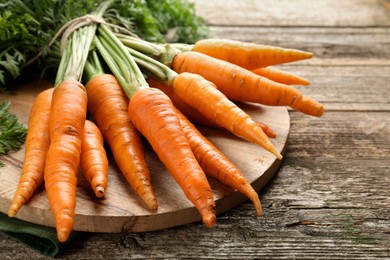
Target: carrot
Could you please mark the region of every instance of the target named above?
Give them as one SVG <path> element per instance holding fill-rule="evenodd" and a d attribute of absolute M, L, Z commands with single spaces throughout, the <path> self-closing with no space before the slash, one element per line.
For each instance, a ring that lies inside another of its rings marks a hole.
<path fill-rule="evenodd" d="M 251 119 L 251 117 L 229 100 L 224 94 L 219 91 L 213 83 L 196 74 L 184 72 L 184 73 L 179 74 L 174 78 L 172 86 L 176 94 L 185 102 L 199 111 L 203 116 L 228 130 L 236 135 L 244 138 L 251 142 L 252 142 L 261 146 L 268 151 L 274 154 L 279 159 L 283 158 L 281 155 L 276 149 L 258 124 Z"/>
<path fill-rule="evenodd" d="M 104 148 L 103 138 L 101 133 L 97 126 L 92 122 L 90 120 L 86 120 L 85 122 L 81 145 L 80 167 L 83 174 L 87 180 L 91 185 L 92 189 L 95 193 L 96 197 L 100 198 L 104 196 L 104 193 L 107 188 L 108 174 L 108 161 L 105 149 Z"/>
<path fill-rule="evenodd" d="M 208 120 L 195 109 L 190 106 L 178 97 L 172 88 L 162 82 L 155 79 L 148 77 L 147 81 L 151 87 L 157 88 L 164 92 L 171 100 L 174 105 L 188 118 L 193 122 L 201 125 L 216 128 L 222 128 L 214 123 Z M 272 129 L 265 124 L 260 122 L 258 122 L 259 125 L 269 138 L 275 138 L 276 134 L 272 130 Z"/>
<path fill-rule="evenodd" d="M 251 199 L 256 209 L 258 215 L 262 215 L 262 209 L 258 195 L 246 178 L 234 164 L 221 152 L 205 137 L 202 134 L 177 108 L 176 112 L 179 118 L 181 126 L 187 138 L 193 152 L 201 167 L 205 172 L 207 174 L 217 179 L 222 183 L 236 189 Z"/>
<path fill-rule="evenodd" d="M 201 53 L 193 52 L 184 52 L 177 54 L 173 60 L 172 67 L 177 73 L 188 72 L 198 74 L 215 84 L 221 92 L 225 94 L 230 100 L 249 102 L 254 102 L 266 105 L 277 106 L 289 106 L 304 113 L 315 116 L 320 116 L 324 113 L 324 108 L 322 104 L 314 100 L 303 96 L 300 91 L 291 86 L 278 83 L 257 75 L 249 71 L 238 66 L 222 60 L 217 59 Z M 310 103 L 305 101 L 310 99 Z"/>
<path fill-rule="evenodd" d="M 169 171 L 184 192 L 187 198 L 193 203 L 200 214 L 204 223 L 208 226 L 214 226 L 216 222 L 215 208 L 215 204 L 209 184 L 204 172 L 199 165 L 194 155 L 183 131 L 173 105 L 169 98 L 160 90 L 153 88 L 142 88 L 131 97 L 129 107 L 129 114 L 134 124 L 137 128 L 147 139 L 160 159 Z"/>
<path fill-rule="evenodd" d="M 224 60 L 250 70 L 258 68 L 306 59 L 310 58 L 314 55 L 312 53 L 294 49 L 290 49 L 272 46 L 231 40 L 217 39 L 204 39 L 195 43 L 192 50 L 198 52 L 223 60 Z"/>
<path fill-rule="evenodd" d="M 8 216 L 14 217 L 22 206 L 29 200 L 35 191 L 43 182 L 45 159 L 50 144 L 49 131 L 49 122 L 51 103 L 54 88 L 50 88 L 41 92 L 36 98 L 30 112 L 28 124 L 28 130 L 25 145 L 25 155 L 23 167 L 18 186 L 16 190 L 9 209 L 8 212 Z"/>
<path fill-rule="evenodd" d="M 109 74 L 103 74 L 94 77 L 87 82 L 86 86 L 88 97 L 88 109 L 96 123 L 102 133 L 104 138 L 110 147 L 118 166 L 130 185 L 150 209 L 156 210 L 158 206 L 150 180 L 150 174 L 146 162 L 142 142 L 137 130 L 131 121 L 128 112 L 128 103 L 129 101 L 115 77 Z"/>
<path fill-rule="evenodd" d="M 293 73 L 292 73 L 275 68 L 271 67 L 266 67 L 262 68 L 258 68 L 251 71 L 258 75 L 262 76 L 279 83 L 290 85 L 310 85 L 310 81 Z"/>
<path fill-rule="evenodd" d="M 76 176 L 80 160 L 81 144 L 81 138 L 83 131 L 86 116 L 87 102 L 87 96 L 84 86 L 76 80 L 65 80 L 54 88 L 49 123 L 50 139 L 51 143 L 46 158 L 46 162 L 44 170 L 44 180 L 50 206 L 55 218 L 58 240 L 62 242 L 66 241 L 73 228 L 74 220 L 74 213 L 76 201 L 76 189 L 77 181 Z"/>

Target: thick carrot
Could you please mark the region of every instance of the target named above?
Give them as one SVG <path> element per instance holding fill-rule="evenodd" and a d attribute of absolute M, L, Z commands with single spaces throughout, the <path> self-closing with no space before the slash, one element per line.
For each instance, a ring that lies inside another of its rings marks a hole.
<path fill-rule="evenodd" d="M 187 198 L 193 203 L 200 214 L 204 223 L 208 226 L 212 226 L 216 224 L 215 204 L 209 184 L 205 174 L 199 165 L 194 155 L 183 131 L 173 105 L 169 98 L 160 90 L 153 88 L 144 88 L 135 93 L 130 99 L 129 110 L 130 116 L 136 127 L 147 139 L 160 159 L 169 171 L 184 192 Z"/>
<path fill-rule="evenodd" d="M 176 112 L 179 118 L 181 126 L 188 140 L 194 154 L 200 165 L 207 175 L 209 175 L 217 179 L 221 182 L 235 189 L 244 194 L 251 199 L 256 209 L 258 215 L 262 215 L 262 209 L 258 195 L 246 178 L 236 166 L 221 152 L 181 113 L 177 108 Z"/>
<path fill-rule="evenodd" d="M 22 206 L 29 200 L 37 188 L 39 186 L 43 183 L 44 173 L 44 167 L 47 153 L 50 144 L 49 129 L 49 122 L 51 103 L 54 88 L 50 88 L 43 91 L 36 97 L 29 116 L 28 129 L 25 145 L 25 156 L 22 171 L 17 189 L 15 193 L 7 214 L 11 217 L 14 217 Z"/>
<path fill-rule="evenodd" d="M 190 119 L 190 121 L 200 125 L 216 128 L 223 128 L 215 124 L 215 123 L 208 120 L 195 109 L 187 104 L 177 96 L 172 87 L 170 87 L 162 82 L 152 78 L 148 78 L 147 81 L 151 87 L 157 88 L 164 92 L 171 100 L 174 105 L 188 118 Z M 271 131 L 273 130 L 265 124 L 260 122 L 258 122 L 259 125 L 269 138 L 275 138 L 276 136 L 275 132 Z"/>
<path fill-rule="evenodd" d="M 80 160 L 81 144 L 81 137 L 83 132 L 86 115 L 87 105 L 87 95 L 84 86 L 76 80 L 65 80 L 55 87 L 53 94 L 49 123 L 50 139 L 50 146 L 46 158 L 46 162 L 44 170 L 44 177 L 45 185 L 51 209 L 55 218 L 58 240 L 62 242 L 66 241 L 73 228 L 74 220 L 74 213 L 76 202 L 76 190 L 77 180 L 76 176 Z"/>
<path fill-rule="evenodd" d="M 104 143 L 102 135 L 100 131 L 96 125 L 90 120 L 86 120 L 82 137 L 80 163 L 80 167 L 82 172 L 86 179 L 91 185 L 91 187 L 94 192 L 96 196 L 100 198 L 104 196 L 104 193 L 107 188 L 108 176 L 108 161 L 105 149 L 104 148 Z"/>
<path fill-rule="evenodd" d="M 293 73 L 271 67 L 266 67 L 262 68 L 258 68 L 250 71 L 256 74 L 262 76 L 279 83 L 290 85 L 310 85 L 310 81 Z"/>
<path fill-rule="evenodd" d="M 118 166 L 130 185 L 150 209 L 156 210 L 158 206 L 150 179 L 150 174 L 147 166 L 141 138 L 140 137 L 128 114 L 128 104 L 129 100 L 114 76 L 109 74 L 101 74 L 90 79 L 86 85 L 88 97 L 88 110 L 102 133 L 105 140 L 110 147 Z"/>
<path fill-rule="evenodd" d="M 324 108 L 322 104 L 305 96 L 304 100 L 302 93 L 292 86 L 281 84 L 255 74 L 238 66 L 222 60 L 217 59 L 201 53 L 193 52 L 183 52 L 176 55 L 172 63 L 172 67 L 177 73 L 188 72 L 195 73 L 214 83 L 222 93 L 223 93 L 231 100 L 237 101 L 252 102 L 273 106 L 289 106 L 304 113 L 315 116 L 320 116 L 324 113 Z M 310 99 L 310 103 L 305 101 Z"/>
<path fill-rule="evenodd" d="M 203 116 L 228 130 L 236 135 L 261 146 L 268 151 L 274 154 L 277 158 L 282 159 L 281 155 L 270 141 L 259 125 L 247 114 L 226 97 L 224 94 L 219 91 L 213 83 L 205 79 L 201 75 L 190 73 L 183 73 L 179 74 L 174 78 L 172 86 L 176 94 L 185 102 L 199 111 Z"/>
<path fill-rule="evenodd" d="M 192 50 L 198 52 L 200 52 L 219 59 L 224 60 L 250 70 L 258 68 L 301 60 L 310 58 L 314 55 L 312 53 L 294 49 L 290 49 L 272 46 L 231 40 L 219 39 L 204 39 L 195 43 Z"/>

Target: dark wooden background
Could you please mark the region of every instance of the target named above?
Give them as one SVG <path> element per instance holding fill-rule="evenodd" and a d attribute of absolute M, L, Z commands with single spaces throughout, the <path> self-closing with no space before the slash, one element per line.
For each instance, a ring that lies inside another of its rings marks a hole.
<path fill-rule="evenodd" d="M 233 39 L 307 50 L 315 53 L 313 59 L 279 67 L 308 78 L 313 84 L 308 87 L 300 87 L 302 91 L 325 104 L 326 112 L 322 118 L 313 118 L 290 110 L 291 130 L 286 154 L 281 167 L 274 179 L 260 193 L 265 215 L 259 218 L 254 215 L 251 203 L 246 202 L 219 216 L 217 227 L 209 229 L 199 223 L 153 232 L 117 234 L 88 234 L 59 257 L 64 259 L 185 258 L 209 258 L 316 259 L 367 259 L 390 258 L 390 0 L 324 0 L 318 1 L 290 0 L 259 1 L 253 0 L 225 0 L 221 1 L 195 0 L 198 14 L 204 16 L 210 26 L 213 37 Z M 0 259 L 43 259 L 46 258 L 5 235 L 0 233 Z"/>

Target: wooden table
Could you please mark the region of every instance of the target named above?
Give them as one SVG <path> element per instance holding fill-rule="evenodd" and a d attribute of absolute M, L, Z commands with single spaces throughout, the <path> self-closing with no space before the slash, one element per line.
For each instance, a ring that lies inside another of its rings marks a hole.
<path fill-rule="evenodd" d="M 322 118 L 314 118 L 290 110 L 291 127 L 286 154 L 277 175 L 260 193 L 265 214 L 259 218 L 254 215 L 251 203 L 246 202 L 220 215 L 217 227 L 210 229 L 198 223 L 152 232 L 111 234 L 107 233 L 90 233 L 82 240 L 78 241 L 59 258 L 68 259 L 181 258 L 209 258 L 320 259 L 326 258 L 351 259 L 367 259 L 390 258 L 390 0 L 325 0 L 321 1 L 289 0 L 262 1 L 248 0 L 232 0 L 216 1 L 196 0 L 197 13 L 204 16 L 210 26 L 213 37 L 256 42 L 311 51 L 316 56 L 312 59 L 280 67 L 310 79 L 313 84 L 309 87 L 300 87 L 301 91 L 326 104 L 326 112 Z M 0 259 L 45 259 L 45 257 L 27 248 L 4 234 L 0 234 Z"/>

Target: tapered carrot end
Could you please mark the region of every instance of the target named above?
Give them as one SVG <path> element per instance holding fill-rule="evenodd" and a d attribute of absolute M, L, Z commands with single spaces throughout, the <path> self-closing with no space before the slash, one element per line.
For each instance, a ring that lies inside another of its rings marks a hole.
<path fill-rule="evenodd" d="M 203 223 L 207 225 L 208 227 L 212 227 L 216 225 L 216 215 L 210 212 L 210 213 L 203 216 L 202 217 Z"/>
<path fill-rule="evenodd" d="M 69 237 L 71 231 L 69 230 L 63 230 L 65 231 L 57 232 L 57 237 L 58 241 L 62 243 L 67 241 L 67 240 Z"/>
<path fill-rule="evenodd" d="M 11 208 L 7 211 L 9 212 L 7 213 L 9 217 L 15 217 L 18 211 L 12 208 Z M 12 205 L 10 206 L 12 207 Z"/>
<path fill-rule="evenodd" d="M 310 97 L 306 96 L 302 96 L 302 98 L 301 99 L 297 99 L 290 107 L 301 112 L 305 114 L 314 116 L 319 117 L 323 116 L 324 110 L 324 105 L 315 100 Z"/>
<path fill-rule="evenodd" d="M 95 193 L 96 197 L 100 198 L 104 197 L 104 195 L 105 189 L 101 186 L 97 186 L 95 189 Z"/>
<path fill-rule="evenodd" d="M 158 208 L 158 203 L 156 199 L 156 198 L 153 197 L 146 201 L 144 202 L 147 204 L 148 208 L 154 211 L 156 211 Z"/>

